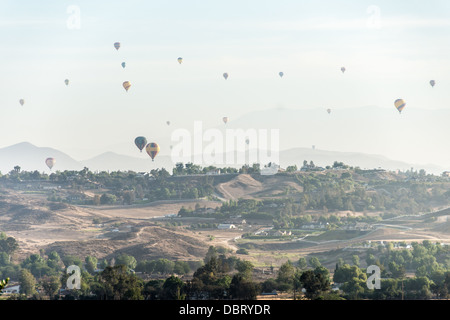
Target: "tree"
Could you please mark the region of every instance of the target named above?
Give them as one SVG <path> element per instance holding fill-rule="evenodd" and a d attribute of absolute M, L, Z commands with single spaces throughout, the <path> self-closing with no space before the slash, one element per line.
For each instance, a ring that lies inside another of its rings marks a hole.
<path fill-rule="evenodd" d="M 208 249 L 208 251 L 205 256 L 204 261 L 206 265 L 212 257 L 217 258 L 218 256 L 217 250 L 214 246 L 210 246 Z"/>
<path fill-rule="evenodd" d="M 19 277 L 20 293 L 29 296 L 33 295 L 36 291 L 36 280 L 29 270 L 23 268 L 20 272 Z"/>
<path fill-rule="evenodd" d="M 346 293 L 347 293 L 350 299 L 358 299 L 358 295 L 361 293 L 364 293 L 366 285 L 366 281 L 358 277 L 355 277 L 350 280 L 344 283 L 341 288 Z"/>
<path fill-rule="evenodd" d="M 305 258 L 304 257 L 300 257 L 297 264 L 299 269 L 300 269 L 302 270 L 307 269 L 307 262 Z"/>
<path fill-rule="evenodd" d="M 93 291 L 96 295 L 98 299 L 107 300 L 139 300 L 143 299 L 143 282 L 133 274 L 128 273 L 127 267 L 124 265 L 113 266 L 115 267 L 107 266 L 97 277 L 97 282 L 95 286 L 93 286 Z"/>
<path fill-rule="evenodd" d="M 358 255 L 353 255 L 352 258 L 353 265 L 357 266 L 358 268 L 360 264 L 360 259 Z"/>
<path fill-rule="evenodd" d="M 317 273 L 313 270 L 307 270 L 302 273 L 300 277 L 300 281 L 306 291 L 305 294 L 306 297 L 312 300 L 316 299 L 323 293 L 330 289 L 330 280 L 321 273 Z"/>
<path fill-rule="evenodd" d="M 396 278 L 401 279 L 405 277 L 406 271 L 404 266 L 402 265 L 398 265 L 395 261 L 391 261 L 388 266 L 390 271 L 393 278 Z"/>
<path fill-rule="evenodd" d="M 293 289 L 295 271 L 294 267 L 290 261 L 286 262 L 280 266 L 277 277 L 276 282 L 277 280 L 279 290 L 283 291 L 287 291 Z"/>
<path fill-rule="evenodd" d="M 87 256 L 85 259 L 85 267 L 88 272 L 92 274 L 94 274 L 96 269 L 97 269 L 97 265 L 98 261 L 97 258 L 91 256 Z"/>
<path fill-rule="evenodd" d="M 190 268 L 188 263 L 185 261 L 175 261 L 173 269 L 173 273 L 174 272 L 178 274 L 186 274 L 190 272 Z"/>
<path fill-rule="evenodd" d="M 236 270 L 241 274 L 243 278 L 247 279 L 251 279 L 251 275 L 254 267 L 252 263 L 250 261 L 242 260 L 238 260 L 237 264 L 236 265 Z"/>
<path fill-rule="evenodd" d="M 123 201 L 125 204 L 132 205 L 135 200 L 135 194 L 133 190 L 128 190 L 123 192 Z"/>
<path fill-rule="evenodd" d="M 229 292 L 232 299 L 249 300 L 255 300 L 258 294 L 259 290 L 258 286 L 252 281 L 245 278 L 239 273 L 234 275 L 231 281 Z"/>
<path fill-rule="evenodd" d="M 182 293 L 182 291 L 184 284 L 182 280 L 177 277 L 173 276 L 171 276 L 164 281 L 163 288 L 163 299 L 168 300 L 183 300 L 184 296 Z"/>
<path fill-rule="evenodd" d="M 316 257 L 311 257 L 309 261 L 309 263 L 313 269 L 317 268 L 317 267 L 321 266 L 321 264 L 318 258 Z"/>
<path fill-rule="evenodd" d="M 351 266 L 348 264 L 343 264 L 343 265 L 337 268 L 334 273 L 333 277 L 333 281 L 336 283 L 344 283 L 352 280 L 353 278 L 361 276 L 362 272 L 357 266 Z"/>
<path fill-rule="evenodd" d="M 156 300 L 160 298 L 160 296 L 164 282 L 163 280 L 149 280 L 144 286 L 143 294 L 145 300 Z"/>
<path fill-rule="evenodd" d="M 105 193 L 101 195 L 100 199 L 100 203 L 103 204 L 114 204 L 116 202 L 117 198 L 115 195 Z"/>
<path fill-rule="evenodd" d="M 14 237 L 8 237 L 4 239 L 1 239 L 0 242 L 0 251 L 6 252 L 8 255 L 9 263 L 11 260 L 11 255 L 20 247 Z"/>
<path fill-rule="evenodd" d="M 40 283 L 45 293 L 49 298 L 51 300 L 53 296 L 57 293 L 61 286 L 61 283 L 59 277 L 55 276 L 43 276 L 45 277 L 41 278 Z"/>
<path fill-rule="evenodd" d="M 123 253 L 116 257 L 116 265 L 123 265 L 130 269 L 134 269 L 136 267 L 137 263 L 136 259 L 132 256 Z"/>

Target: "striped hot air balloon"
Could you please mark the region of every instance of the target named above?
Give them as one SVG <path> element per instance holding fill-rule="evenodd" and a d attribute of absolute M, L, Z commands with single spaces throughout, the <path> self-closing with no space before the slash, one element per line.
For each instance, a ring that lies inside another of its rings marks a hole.
<path fill-rule="evenodd" d="M 406 105 L 405 101 L 402 99 L 398 99 L 396 100 L 395 100 L 394 104 L 396 108 L 399 112 L 400 114 Z"/>
<path fill-rule="evenodd" d="M 156 143 L 152 142 L 152 143 L 147 144 L 146 149 L 147 152 L 152 159 L 153 162 L 154 160 L 154 159 L 158 153 L 159 153 L 160 149 L 159 145 Z"/>
<path fill-rule="evenodd" d="M 124 87 L 127 92 L 131 86 L 130 82 L 129 81 L 125 81 L 124 83 L 123 81 L 123 87 Z"/>
<path fill-rule="evenodd" d="M 116 49 L 116 50 L 120 50 L 119 49 L 121 45 L 120 42 L 116 42 L 115 41 L 114 46 Z"/>
<path fill-rule="evenodd" d="M 56 159 L 54 158 L 50 158 L 52 157 L 48 158 L 45 161 L 46 165 L 49 167 L 50 171 L 56 162 Z"/>

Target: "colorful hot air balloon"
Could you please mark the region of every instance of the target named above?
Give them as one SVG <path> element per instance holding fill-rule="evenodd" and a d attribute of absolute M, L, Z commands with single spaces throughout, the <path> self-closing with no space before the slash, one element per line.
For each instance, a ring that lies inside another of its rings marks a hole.
<path fill-rule="evenodd" d="M 228 77 L 228 73 L 224 73 L 223 76 L 225 79 L 225 81 Z"/>
<path fill-rule="evenodd" d="M 343 74 L 346 70 L 346 68 L 345 67 L 341 67 L 341 71 Z"/>
<path fill-rule="evenodd" d="M 147 152 L 152 159 L 153 162 L 154 160 L 154 159 L 159 152 L 160 150 L 160 148 L 158 144 L 152 142 L 152 143 L 147 144 L 146 149 Z"/>
<path fill-rule="evenodd" d="M 138 148 L 139 148 L 139 149 L 141 153 L 144 147 L 145 147 L 147 143 L 147 139 L 146 138 L 142 136 L 139 136 L 135 138 L 135 143 Z"/>
<path fill-rule="evenodd" d="M 69 80 L 68 79 L 64 79 L 66 80 L 64 81 L 66 86 L 70 85 L 69 84 Z"/>
<path fill-rule="evenodd" d="M 180 56 L 177 60 L 179 64 L 181 64 L 183 60 L 182 56 L 181 58 Z"/>
<path fill-rule="evenodd" d="M 223 121 L 226 125 L 228 121 L 228 117 L 223 117 Z"/>
<path fill-rule="evenodd" d="M 25 102 L 24 99 L 20 99 L 19 102 L 21 105 L 22 106 L 23 106 Z"/>
<path fill-rule="evenodd" d="M 124 69 L 126 67 L 126 63 L 124 62 L 122 62 L 121 65 Z"/>
<path fill-rule="evenodd" d="M 430 80 L 430 84 L 433 88 L 435 85 L 435 80 Z"/>
<path fill-rule="evenodd" d="M 123 81 L 123 87 L 124 87 L 126 91 L 128 91 L 131 85 L 129 81 L 125 81 L 124 83 Z"/>
<path fill-rule="evenodd" d="M 402 99 L 398 99 L 396 100 L 395 100 L 394 104 L 395 106 L 399 112 L 400 114 L 404 108 L 406 104 L 404 100 Z"/>
<path fill-rule="evenodd" d="M 47 158 L 45 161 L 46 165 L 49 167 L 50 171 L 56 162 L 56 159 L 54 158 Z"/>
<path fill-rule="evenodd" d="M 283 72 L 279 72 L 279 76 L 282 77 L 283 77 L 284 73 Z"/>
<path fill-rule="evenodd" d="M 120 42 L 116 42 L 115 41 L 114 46 L 116 49 L 116 50 L 120 50 L 119 49 L 121 45 Z"/>

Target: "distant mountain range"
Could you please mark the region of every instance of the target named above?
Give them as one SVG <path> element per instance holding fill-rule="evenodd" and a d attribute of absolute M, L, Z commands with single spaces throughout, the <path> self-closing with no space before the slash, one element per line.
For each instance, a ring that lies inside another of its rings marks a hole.
<path fill-rule="evenodd" d="M 82 161 L 77 161 L 68 155 L 58 150 L 47 147 L 39 147 L 27 142 L 23 142 L 0 149 L 0 172 L 6 173 L 12 170 L 16 165 L 20 166 L 21 170 L 30 171 L 38 170 L 40 172 L 50 173 L 51 171 L 45 164 L 45 158 L 52 157 L 56 159 L 56 163 L 52 169 L 52 171 L 80 170 L 86 167 L 93 171 L 114 171 L 119 170 L 123 171 L 148 172 L 153 169 L 165 167 L 170 173 L 175 165 L 170 155 L 158 155 L 153 162 L 144 150 L 141 157 L 137 157 L 110 152 L 106 152 L 92 158 Z M 310 148 L 294 148 L 280 151 L 279 156 L 279 164 L 284 168 L 290 165 L 296 165 L 299 169 L 305 160 L 309 162 L 313 161 L 315 165 L 324 167 L 338 161 L 353 166 L 357 166 L 363 169 L 383 168 L 389 170 L 408 170 L 412 168 L 416 170 L 425 169 L 428 173 L 441 174 L 445 169 L 435 165 L 420 165 L 392 160 L 382 156 L 360 153 L 327 151 Z M 235 163 L 234 165 L 226 164 L 213 164 L 218 167 L 235 167 L 240 168 L 245 163 Z M 204 167 L 208 166 L 208 163 L 197 163 Z"/>

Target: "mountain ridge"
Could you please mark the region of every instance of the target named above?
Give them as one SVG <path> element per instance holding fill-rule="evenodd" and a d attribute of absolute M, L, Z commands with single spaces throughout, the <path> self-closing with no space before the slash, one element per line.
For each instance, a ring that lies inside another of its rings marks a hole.
<path fill-rule="evenodd" d="M 175 165 L 170 156 L 163 155 L 157 156 L 153 162 L 144 152 L 138 153 L 142 157 L 126 155 L 111 151 L 103 152 L 98 155 L 82 161 L 75 160 L 65 153 L 51 147 L 39 147 L 29 142 L 22 142 L 0 149 L 0 172 L 6 173 L 12 170 L 17 164 L 22 170 L 50 172 L 45 163 L 46 157 L 54 157 L 57 161 L 52 171 L 80 170 L 86 167 L 94 171 L 125 171 L 148 172 L 154 169 L 163 167 L 170 172 Z M 333 165 L 334 161 L 342 162 L 349 165 L 366 169 L 382 168 L 388 170 L 408 170 L 412 168 L 416 170 L 424 169 L 428 172 L 439 174 L 446 170 L 438 165 L 430 164 L 417 164 L 391 159 L 383 155 L 352 152 L 334 151 L 300 147 L 279 151 L 279 165 L 284 168 L 291 165 L 296 165 L 299 169 L 305 160 L 308 162 L 313 161 L 316 166 L 322 166 Z M 233 167 L 240 168 L 244 163 L 227 164 L 211 164 L 217 167 Z M 205 167 L 210 165 L 190 161 Z"/>

